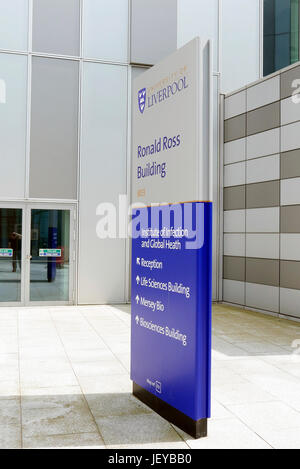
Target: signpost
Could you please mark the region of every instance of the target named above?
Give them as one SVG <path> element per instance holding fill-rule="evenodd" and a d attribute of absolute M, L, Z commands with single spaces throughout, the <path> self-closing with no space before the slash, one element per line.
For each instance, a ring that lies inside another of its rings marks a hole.
<path fill-rule="evenodd" d="M 207 420 L 210 416 L 211 335 L 212 226 L 211 113 L 212 78 L 211 65 L 211 44 L 197 38 L 137 78 L 133 84 L 132 175 L 132 198 L 134 205 L 132 216 L 132 318 L 131 373 L 134 395 L 164 417 L 196 438 L 207 436 Z"/>

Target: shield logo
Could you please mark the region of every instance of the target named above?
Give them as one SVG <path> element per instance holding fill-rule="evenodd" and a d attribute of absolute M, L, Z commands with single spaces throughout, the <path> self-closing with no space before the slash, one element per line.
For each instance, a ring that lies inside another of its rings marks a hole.
<path fill-rule="evenodd" d="M 144 111 L 146 106 L 146 88 L 142 88 L 138 93 L 138 99 L 139 109 L 142 114 L 143 114 Z"/>

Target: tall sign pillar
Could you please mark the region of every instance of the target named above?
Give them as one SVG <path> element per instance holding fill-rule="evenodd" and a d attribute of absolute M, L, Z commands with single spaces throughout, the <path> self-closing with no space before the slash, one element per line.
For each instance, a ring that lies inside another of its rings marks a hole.
<path fill-rule="evenodd" d="M 132 216 L 132 307 L 131 374 L 134 395 L 162 416 L 196 438 L 207 436 L 207 420 L 210 416 L 211 370 L 212 199 L 212 88 L 211 43 L 197 38 L 137 78 L 133 84 L 132 123 L 132 198 L 134 205 Z"/>

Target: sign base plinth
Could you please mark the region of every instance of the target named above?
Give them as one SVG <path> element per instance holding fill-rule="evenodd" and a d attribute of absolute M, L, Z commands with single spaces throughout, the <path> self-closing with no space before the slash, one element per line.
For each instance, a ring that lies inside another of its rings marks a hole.
<path fill-rule="evenodd" d="M 133 395 L 138 399 L 145 404 L 162 417 L 196 439 L 207 437 L 207 419 L 201 419 L 197 421 L 194 420 L 149 392 L 134 382 L 133 383 Z"/>

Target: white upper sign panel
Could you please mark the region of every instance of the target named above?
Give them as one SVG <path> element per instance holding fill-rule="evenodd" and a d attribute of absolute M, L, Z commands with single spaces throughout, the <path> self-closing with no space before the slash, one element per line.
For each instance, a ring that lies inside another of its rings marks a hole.
<path fill-rule="evenodd" d="M 197 38 L 137 78 L 133 84 L 132 123 L 132 202 L 149 205 L 153 203 L 174 203 L 211 200 L 211 147 L 211 110 L 212 106 L 211 93 L 212 88 L 211 57 L 211 47 L 209 41 L 204 42 Z"/>

